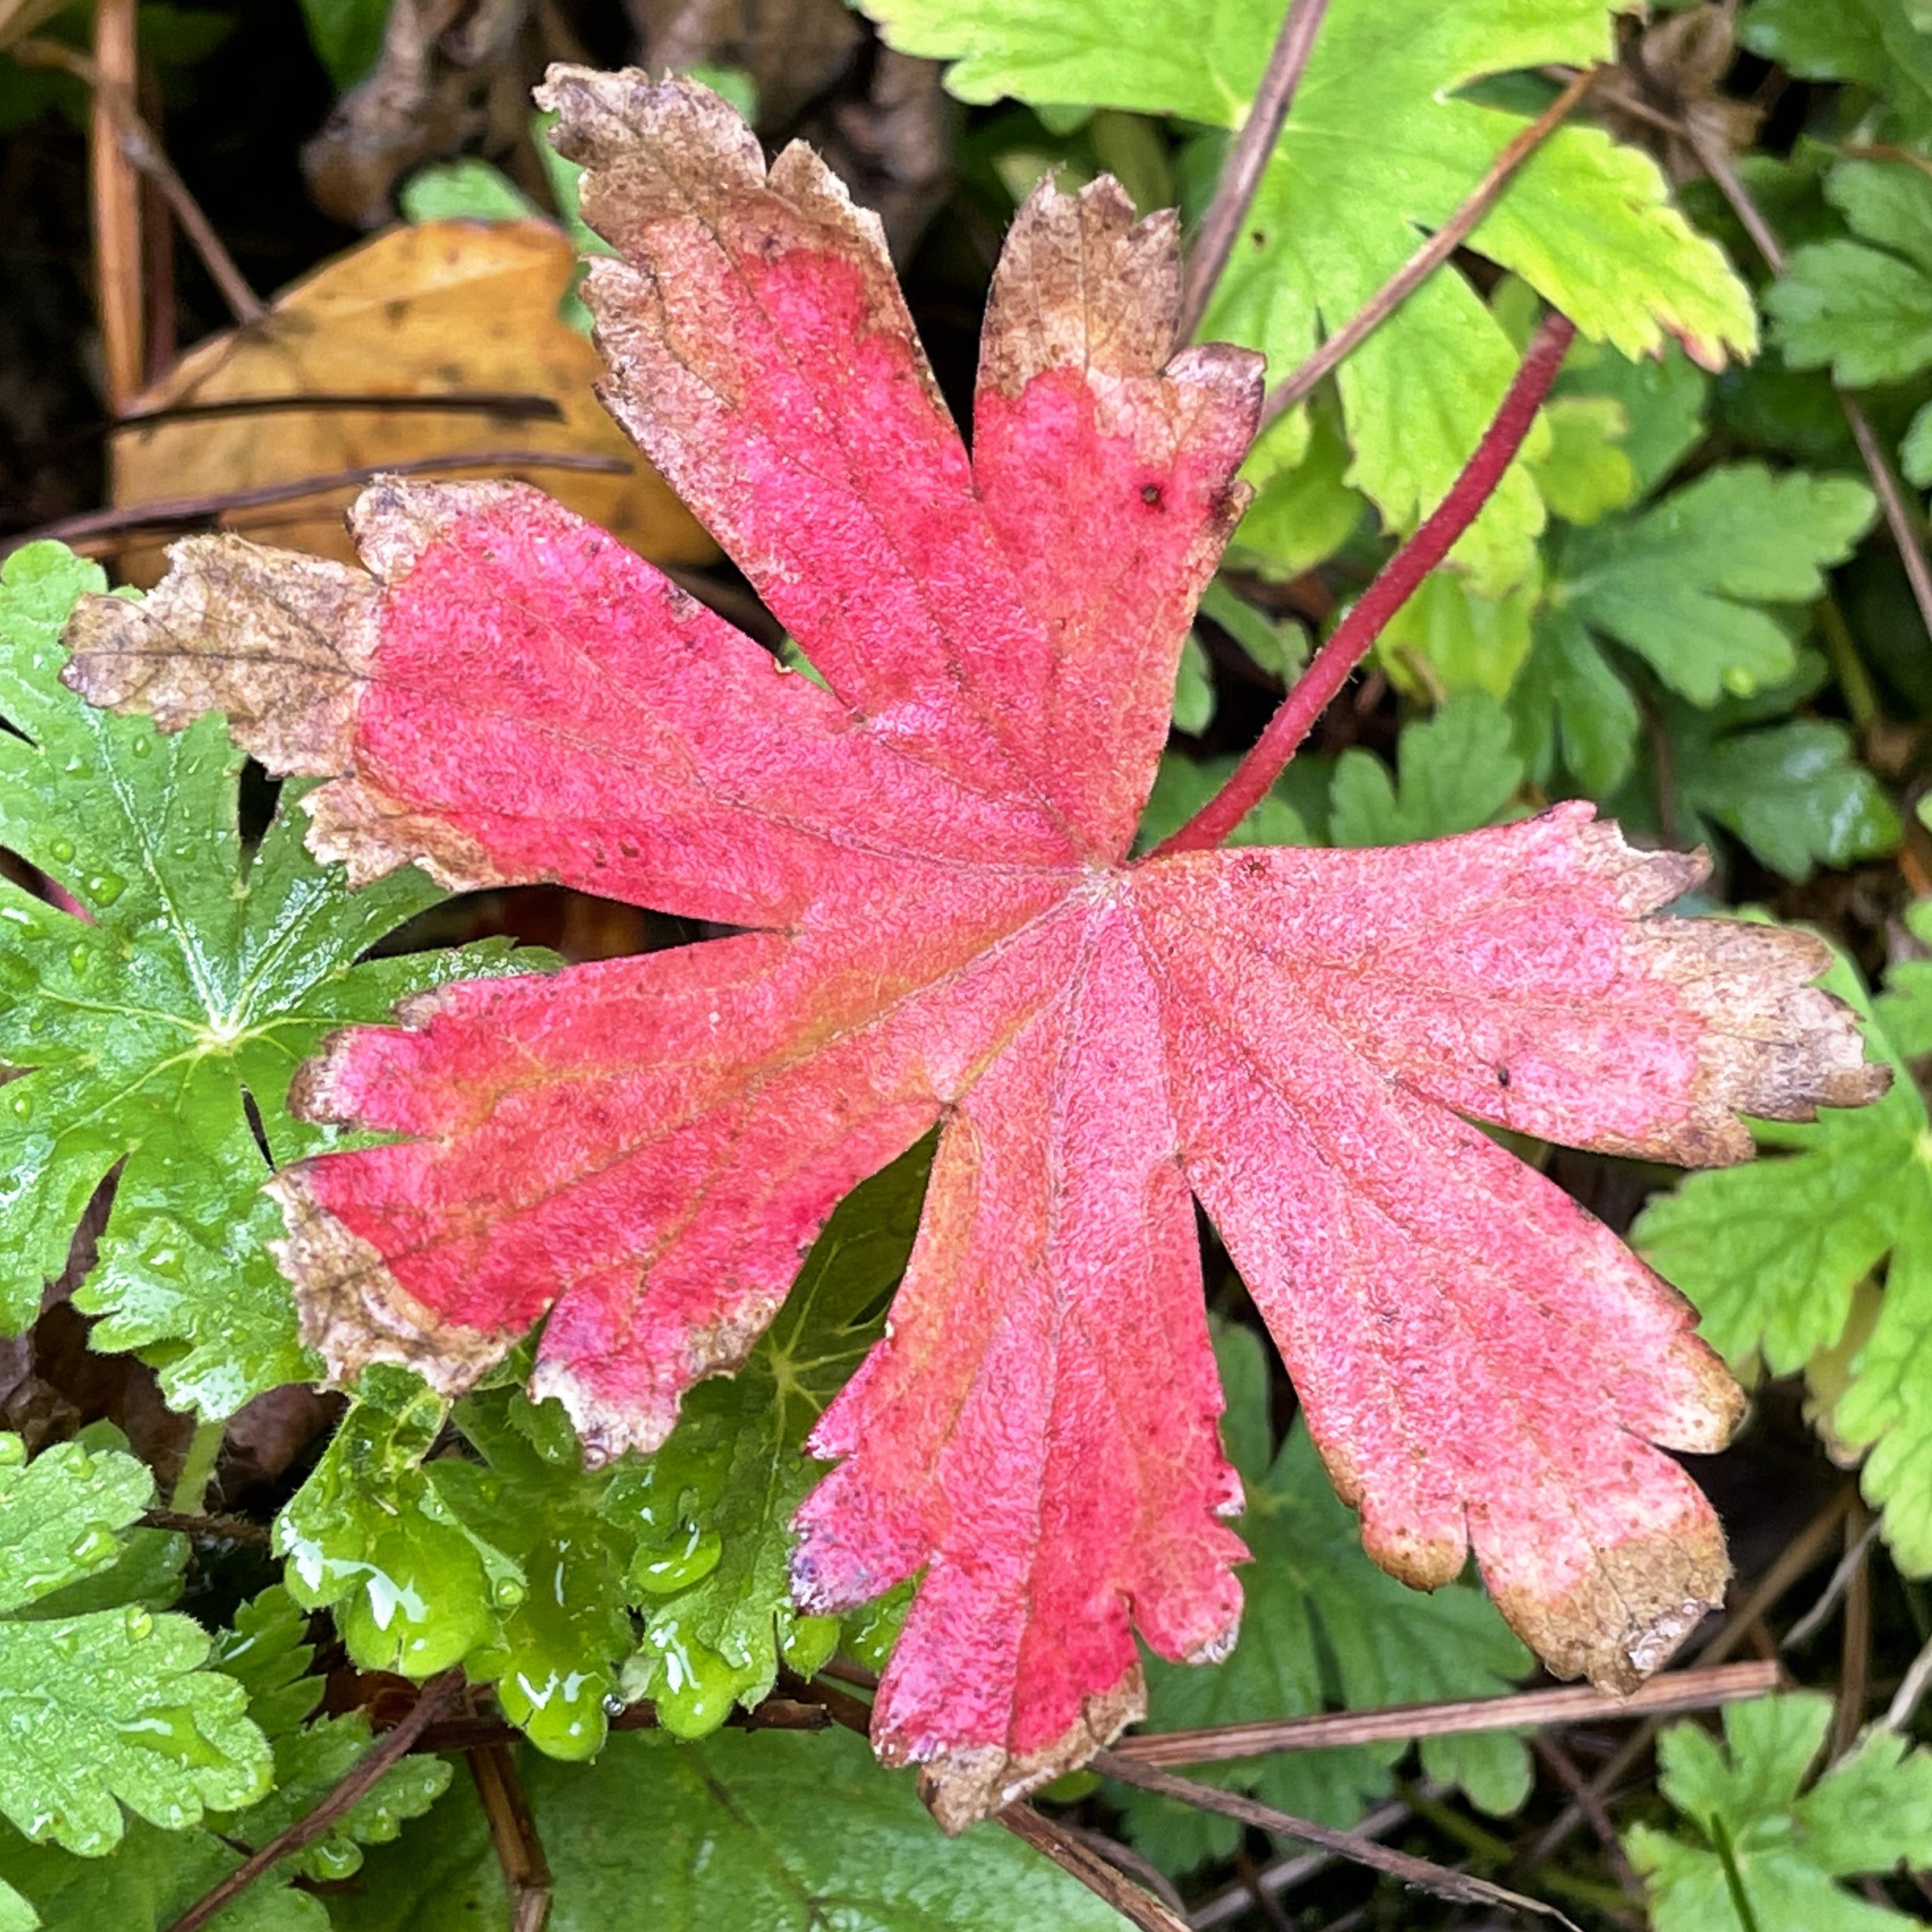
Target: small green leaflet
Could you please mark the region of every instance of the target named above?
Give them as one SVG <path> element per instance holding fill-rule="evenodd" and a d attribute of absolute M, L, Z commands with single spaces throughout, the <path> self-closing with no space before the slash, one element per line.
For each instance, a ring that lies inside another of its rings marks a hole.
<path fill-rule="evenodd" d="M 1510 721 L 1500 705 L 1485 692 L 1470 691 L 1449 699 L 1434 715 L 1408 724 L 1398 738 L 1395 778 L 1380 760 L 1360 748 L 1350 748 L 1338 758 L 1332 782 L 1328 841 L 1339 847 L 1384 846 L 1413 842 L 1477 829 L 1504 817 L 1525 775 L 1524 765 L 1512 749 Z"/>
<path fill-rule="evenodd" d="M 242 757 L 214 717 L 174 737 L 87 705 L 60 686 L 60 627 L 78 595 L 106 587 L 100 568 L 49 543 L 17 551 L 0 571 L 0 713 L 14 729 L 0 738 L 0 841 L 63 886 L 85 910 L 78 918 L 10 883 L 0 883 L 0 1062 L 30 1071 L 8 1084 L 0 1115 L 0 1325 L 18 1330 L 38 1312 L 44 1278 L 59 1272 L 87 1201 L 117 1162 L 123 1164 L 96 1272 L 75 1297 L 102 1349 L 140 1348 L 156 1364 L 171 1402 L 219 1417 L 277 1383 L 310 1379 L 314 1364 L 297 1343 L 291 1299 L 263 1244 L 281 1233 L 280 1216 L 259 1191 L 269 1172 L 248 1109 L 277 1162 L 329 1144 L 330 1134 L 290 1117 L 285 1094 L 295 1067 L 340 1023 L 385 1018 L 398 998 L 460 972 L 488 971 L 501 948 L 355 963 L 365 949 L 441 895 L 422 875 L 405 870 L 355 895 L 303 849 L 300 815 L 282 811 L 251 854 L 236 820 Z"/>
<path fill-rule="evenodd" d="M 1767 291 L 1764 300 L 1784 360 L 1795 369 L 1830 368 L 1835 381 L 1851 389 L 1904 381 L 1932 367 L 1932 179 L 1909 164 L 1855 161 L 1834 168 L 1825 179 L 1825 192 L 1860 239 L 1835 237 L 1794 250 L 1785 276 Z M 1912 481 L 1932 483 L 1932 404 L 1921 408 L 1905 435 L 1905 467 Z"/>
<path fill-rule="evenodd" d="M 1775 474 L 1758 463 L 1716 467 L 1686 486 L 1629 514 L 1565 533 L 1553 548 L 1549 588 L 1534 628 L 1535 646 L 1511 697 L 1518 740 L 1534 775 L 1546 782 L 1560 759 L 1593 795 L 1607 795 L 1624 780 L 1635 754 L 1640 716 L 1604 645 L 1617 644 L 1645 662 L 1664 688 L 1707 708 L 1727 695 L 1743 697 L 1791 679 L 1799 665 L 1791 623 L 1780 621 L 1776 607 L 1798 605 L 1823 591 L 1824 569 L 1847 557 L 1875 512 L 1871 491 L 1853 479 L 1796 472 Z"/>
<path fill-rule="evenodd" d="M 1724 1712 L 1724 1744 L 1692 1722 L 1670 1726 L 1658 1743 L 1661 1791 L 1694 1829 L 1694 1840 L 1640 1826 L 1626 1835 L 1626 1847 L 1649 1887 L 1655 1932 L 1888 1932 L 1923 1922 L 1856 1895 L 1839 1881 L 1932 1864 L 1932 1756 L 1881 1727 L 1870 1729 L 1854 1749 L 1804 1790 L 1805 1776 L 1822 1752 L 1832 1703 L 1825 1695 L 1799 1692 L 1730 1706 Z"/>
<path fill-rule="evenodd" d="M 909 1257 L 930 1167 L 931 1144 L 921 1143 L 847 1198 L 826 1226 L 772 1326 L 737 1377 L 703 1383 L 686 1398 L 682 1420 L 663 1450 L 617 1475 L 611 1513 L 647 1526 L 632 1573 L 635 1601 L 645 1607 L 642 1644 L 623 1676 L 625 1695 L 654 1698 L 663 1725 L 681 1736 L 703 1735 L 721 1722 L 734 1702 L 750 1707 L 770 1691 L 780 1660 L 808 1677 L 831 1657 L 841 1635 L 838 1619 L 798 1616 L 791 1603 L 788 1571 L 792 1516 L 823 1470 L 801 1453 L 810 1429 L 883 1331 L 887 1304 Z"/>
<path fill-rule="evenodd" d="M 1350 1709 L 1503 1694 L 1532 1661 L 1478 1589 L 1458 1583 L 1421 1597 L 1386 1575 L 1362 1555 L 1355 1515 L 1336 1498 L 1301 1420 L 1276 1452 L 1269 1420 L 1266 1358 L 1252 1331 L 1228 1326 L 1216 1338 L 1227 1404 L 1223 1427 L 1229 1455 L 1241 1474 L 1248 1503 L 1238 1526 L 1254 1558 L 1241 1573 L 1246 1598 L 1240 1642 L 1227 1660 L 1211 1667 L 1181 1667 L 1148 1660 L 1150 1730 L 1180 1730 L 1305 1715 L 1333 1706 Z M 1286 1752 L 1196 1772 L 1296 1814 L 1346 1829 L 1392 1789 L 1392 1767 L 1407 1747 L 1396 1746 Z M 1423 1740 L 1422 1766 L 1429 1777 L 1461 1786 L 1484 1810 L 1506 1814 L 1524 1802 L 1531 1785 L 1531 1766 L 1520 1737 L 1502 1732 Z M 1134 1791 L 1115 1792 L 1137 1847 L 1176 1874 L 1232 1851 L 1241 1833 L 1233 1822 Z"/>
<path fill-rule="evenodd" d="M 555 1880 L 548 1932 L 810 1932 L 833 1927 L 870 1932 L 1116 1932 L 1124 1922 L 1089 1890 L 1005 1832 L 985 1829 L 953 1841 L 937 1833 L 908 1778 L 878 1767 L 862 1738 L 845 1732 L 721 1731 L 700 1743 L 679 1743 L 657 1733 L 615 1734 L 595 1766 L 564 1765 L 525 1755 L 521 1777 Z M 401 1847 L 370 1857 L 363 1884 L 331 1901 L 339 1932 L 509 1932 L 500 1872 L 480 1809 L 467 1790 L 457 1790 Z"/>
<path fill-rule="evenodd" d="M 1825 685 L 1828 674 L 1823 660 L 1809 651 L 1801 653 L 1796 678 L 1750 700 L 1727 700 L 1706 712 L 1666 698 L 1658 705 L 1659 719 L 1671 746 L 1667 779 L 1675 795 L 1677 842 L 1690 844 L 1708 839 L 1708 821 L 1722 825 L 1771 869 L 1794 881 L 1807 878 L 1816 865 L 1844 866 L 1893 851 L 1902 832 L 1899 819 L 1878 778 L 1857 758 L 1851 732 L 1837 721 L 1786 715 Z M 1621 800 L 1618 808 L 1627 820 L 1640 817 Z M 1638 783 L 1654 784 L 1658 775 L 1654 769 Z"/>
<path fill-rule="evenodd" d="M 306 1674 L 312 1660 L 300 1611 L 278 1586 L 240 1610 L 233 1629 L 217 1640 L 213 1679 L 269 1739 L 274 1787 L 242 1810 L 206 1811 L 200 1823 L 164 1831 L 137 1820 L 106 1856 L 82 1857 L 52 1845 L 35 1845 L 0 1826 L 0 1901 L 10 1881 L 23 1897 L 24 1925 L 42 1924 L 52 1932 L 71 1926 L 109 1924 L 118 1932 L 159 1932 L 240 1863 L 247 1850 L 264 1844 L 324 1799 L 371 1745 L 368 1721 L 358 1712 L 303 1723 L 323 1695 L 323 1680 Z M 405 1821 L 420 1817 L 449 1783 L 452 1769 L 445 1760 L 418 1755 L 392 1767 L 321 1838 L 281 1863 L 214 1921 L 219 1932 L 328 1932 L 331 1921 L 321 1898 L 291 1888 L 293 1879 L 341 1880 L 360 1867 L 363 1846 L 392 1841 Z"/>
<path fill-rule="evenodd" d="M 1692 1176 L 1647 1209 L 1632 1231 L 1633 1244 L 1698 1306 L 1710 1343 L 1735 1364 L 1760 1356 L 1774 1374 L 1790 1373 L 1841 1342 L 1860 1284 L 1883 1264 L 1885 1282 L 1872 1327 L 1853 1358 L 1829 1419 L 1833 1436 L 1850 1449 L 1866 1451 L 1862 1479 L 1867 1497 L 1884 1509 L 1884 1531 L 1900 1568 L 1912 1575 L 1932 1573 L 1932 1131 L 1924 1097 L 1910 1075 L 1901 1041 L 1922 1046 L 1932 1032 L 1932 991 L 1921 973 L 1909 976 L 1875 1008 L 1848 964 L 1840 961 L 1823 983 L 1864 1014 L 1869 1057 L 1891 1063 L 1894 1083 L 1886 1097 L 1863 1110 L 1824 1110 L 1817 1124 L 1761 1127 L 1761 1143 L 1786 1154 L 1734 1169 Z"/>
<path fill-rule="evenodd" d="M 331 1608 L 350 1657 L 361 1666 L 424 1678 L 459 1662 L 474 1679 L 494 1681 L 506 1714 L 552 1756 L 587 1758 L 605 1741 L 607 1698 L 651 1697 L 666 1727 L 691 1737 L 715 1730 L 736 1703 L 754 1705 L 770 1690 L 781 1660 L 808 1675 L 829 1659 L 841 1634 L 837 1620 L 796 1617 L 789 1598 L 789 1518 L 820 1471 L 800 1448 L 812 1423 L 882 1329 L 886 1303 L 909 1254 L 931 1153 L 922 1146 L 853 1192 L 828 1223 L 780 1315 L 739 1375 L 699 1385 L 671 1439 L 655 1456 L 586 1473 L 576 1439 L 555 1404 L 533 1405 L 512 1386 L 513 1372 L 456 1405 L 453 1422 L 476 1454 L 434 1454 L 453 1416 L 448 1404 L 406 1371 L 371 1367 L 320 1463 L 275 1525 L 291 1596 L 305 1609 Z"/>
<path fill-rule="evenodd" d="M 1749 50 L 1804 78 L 1854 82 L 1886 97 L 1900 132 L 1916 139 L 1932 131 L 1932 35 L 1926 32 L 1922 8 L 1909 0 L 1754 0 L 1743 16 L 1740 38 Z"/>
<path fill-rule="evenodd" d="M 246 1694 L 232 1680 L 208 1668 L 210 1639 L 191 1620 L 131 1604 L 69 1614 L 54 1595 L 113 1569 L 123 1555 L 125 1532 L 152 1500 L 152 1479 L 146 1466 L 119 1451 L 66 1442 L 29 1461 L 20 1437 L 0 1434 L 0 1728 L 9 1741 L 0 1761 L 0 1813 L 29 1838 L 93 1858 L 111 1852 L 126 1830 L 122 1806 L 162 1829 L 180 1830 L 211 1811 L 234 1810 L 259 1800 L 270 1786 L 269 1748 L 245 1712 Z"/>
<path fill-rule="evenodd" d="M 1588 65 L 1611 57 L 1611 11 L 1601 0 L 1524 0 L 1502 13 L 1488 0 L 1332 0 L 1289 116 L 1201 333 L 1260 348 L 1278 380 L 1353 315 L 1467 195 L 1524 118 L 1472 100 L 1466 91 L 1487 76 L 1556 63 Z M 1567 127 L 1548 141 L 1474 233 L 1471 247 L 1519 275 L 1590 336 L 1642 355 L 1678 334 L 1712 363 L 1755 340 L 1752 303 L 1715 245 L 1693 232 L 1668 202 L 1664 181 L 1649 158 L 1584 127 Z M 1244 119 L 1281 18 L 1275 0 L 1222 0 L 1183 17 L 1161 0 L 866 0 L 890 45 L 909 53 L 956 61 L 946 84 L 971 102 L 1009 94 L 1038 105 L 1095 103 L 1233 128 Z M 1510 336 L 1465 280 L 1453 272 L 1436 274 L 1343 364 L 1339 378 L 1358 484 L 1396 528 L 1412 528 L 1441 496 L 1489 420 L 1517 364 Z M 1517 469 L 1457 553 L 1485 590 L 1499 593 L 1527 568 L 1543 512 L 1533 483 Z"/>

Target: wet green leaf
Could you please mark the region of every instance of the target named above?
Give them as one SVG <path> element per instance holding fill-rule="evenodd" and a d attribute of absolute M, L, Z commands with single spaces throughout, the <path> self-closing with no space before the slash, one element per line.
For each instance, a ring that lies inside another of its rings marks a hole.
<path fill-rule="evenodd" d="M 112 1570 L 121 1556 L 125 1531 L 152 1499 L 152 1477 L 132 1457 L 74 1442 L 54 1447 L 29 1463 L 18 1436 L 0 1435 L 0 1812 L 29 1838 L 93 1858 L 111 1851 L 126 1830 L 122 1806 L 164 1829 L 180 1829 L 210 1811 L 251 1804 L 266 1792 L 271 1777 L 268 1745 L 245 1712 L 246 1694 L 229 1678 L 208 1668 L 210 1640 L 190 1620 L 131 1603 L 69 1616 L 23 1617 L 17 1613 L 60 1589 Z"/>
<path fill-rule="evenodd" d="M 0 737 L 0 841 L 57 881 L 85 909 L 85 918 L 0 881 L 0 1060 L 24 1070 L 0 1099 L 0 1321 L 17 1328 L 38 1312 L 43 1279 L 60 1272 L 83 1208 L 109 1169 L 123 1163 L 97 1269 L 75 1300 L 97 1323 L 95 1346 L 146 1350 L 174 1403 L 223 1417 L 259 1391 L 315 1372 L 296 1337 L 292 1300 L 263 1244 L 281 1232 L 279 1217 L 259 1191 L 269 1172 L 255 1124 L 277 1162 L 329 1144 L 332 1131 L 295 1121 L 285 1106 L 289 1078 L 328 1032 L 346 1020 L 383 1018 L 399 997 L 460 971 L 489 970 L 491 952 L 358 961 L 367 948 L 441 895 L 420 875 L 405 872 L 354 894 L 303 849 L 300 817 L 284 810 L 251 852 L 237 823 L 241 755 L 214 717 L 173 737 L 84 703 L 60 685 L 60 629 L 78 595 L 105 587 L 100 569 L 51 543 L 17 551 L 0 572 L 0 711 L 21 735 Z"/>

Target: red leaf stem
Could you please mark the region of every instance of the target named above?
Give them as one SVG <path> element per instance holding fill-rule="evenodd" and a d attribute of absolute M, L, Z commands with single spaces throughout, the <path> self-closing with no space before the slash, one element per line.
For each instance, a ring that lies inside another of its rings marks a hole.
<path fill-rule="evenodd" d="M 1156 849 L 1157 855 L 1212 848 L 1220 844 L 1263 797 L 1314 724 L 1391 620 L 1468 529 L 1494 492 L 1526 437 L 1574 337 L 1574 326 L 1565 316 L 1553 313 L 1541 325 L 1494 418 L 1441 503 L 1369 586 L 1321 648 L 1219 794 Z"/>

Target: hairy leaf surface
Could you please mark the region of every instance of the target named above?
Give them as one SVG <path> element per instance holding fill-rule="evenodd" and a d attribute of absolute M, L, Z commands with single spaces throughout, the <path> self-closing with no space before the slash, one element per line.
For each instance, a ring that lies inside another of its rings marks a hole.
<path fill-rule="evenodd" d="M 1419 1586 L 1451 1581 L 1473 1548 L 1503 1614 L 1557 1670 L 1627 1685 L 1661 1660 L 1722 1586 L 1721 1538 L 1708 1504 L 1660 1447 L 1715 1448 L 1735 1420 L 1736 1392 L 1677 1300 L 1603 1229 L 1472 1123 L 1684 1163 L 1744 1158 L 1738 1110 L 1797 1118 L 1878 1091 L 1849 1019 L 1807 983 L 1826 955 L 1793 933 L 1651 916 L 1703 876 L 1698 858 L 1633 851 L 1582 804 L 1418 848 L 1128 854 L 1168 728 L 1179 650 L 1244 495 L 1234 481 L 1260 401 L 1256 358 L 1225 346 L 1171 352 L 1179 286 L 1171 219 L 1136 224 L 1117 183 L 1035 195 L 1009 235 L 992 296 L 969 460 L 918 347 L 874 223 L 802 147 L 766 165 L 741 121 L 696 85 L 557 69 L 547 91 L 592 223 L 619 251 L 586 275 L 614 412 L 743 568 L 825 684 L 791 672 L 604 535 L 524 486 L 375 487 L 355 515 L 367 574 L 224 539 L 191 540 L 145 603 L 91 599 L 69 631 L 80 688 L 177 727 L 214 703 L 269 765 L 331 779 L 308 795 L 313 847 L 368 878 L 414 858 L 452 887 L 544 878 L 749 931 L 700 945 L 419 998 L 395 1029 L 349 1029 L 301 1077 L 303 1112 L 405 1137 L 306 1161 L 278 1177 L 306 1334 L 340 1377 L 395 1360 L 451 1392 L 474 1383 L 542 1317 L 532 1388 L 565 1402 L 595 1457 L 663 1443 L 691 1385 L 746 1360 L 838 1199 L 940 1125 L 931 1186 L 886 1334 L 811 1431 L 809 1452 L 839 1464 L 798 1511 L 794 1598 L 826 1615 L 922 1577 L 874 1709 L 881 1754 L 927 1765 L 935 1810 L 955 1829 L 1078 1761 L 1142 1706 L 1134 1631 L 1172 1660 L 1220 1655 L 1236 1633 L 1238 1480 L 1221 1454 L 1192 1201 L 1210 1214 L 1283 1352 L 1320 1451 L 1379 1562 Z"/>

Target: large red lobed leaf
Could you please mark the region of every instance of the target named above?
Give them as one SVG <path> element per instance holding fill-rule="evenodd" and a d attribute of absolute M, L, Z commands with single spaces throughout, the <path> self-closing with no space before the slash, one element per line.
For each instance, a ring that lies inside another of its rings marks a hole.
<path fill-rule="evenodd" d="M 1007 242 L 988 318 L 970 462 L 926 367 L 872 220 L 803 148 L 771 166 L 730 110 L 695 85 L 558 69 L 547 91 L 591 220 L 621 251 L 588 275 L 614 412 L 748 574 L 831 687 L 792 674 L 606 536 L 521 485 L 377 486 L 354 518 L 367 574 L 221 538 L 189 540 L 145 604 L 95 599 L 75 619 L 71 678 L 89 697 L 178 724 L 214 704 L 274 770 L 318 774 L 312 843 L 364 878 L 413 860 L 454 887 L 548 878 L 749 932 L 651 956 L 442 989 L 380 1029 L 341 1035 L 300 1083 L 306 1111 L 404 1137 L 299 1165 L 278 1179 L 306 1331 L 340 1378 L 382 1358 L 459 1389 L 546 1315 L 534 1386 L 562 1398 L 596 1455 L 660 1443 L 689 1385 L 743 1359 L 840 1195 L 941 1124 L 921 1232 L 886 1337 L 822 1420 L 812 1447 L 838 1464 L 799 1515 L 796 1594 L 829 1611 L 924 1573 L 873 1720 L 881 1755 L 924 1764 L 934 1810 L 954 1829 L 1081 1759 L 1140 1709 L 1134 1632 L 1168 1657 L 1216 1656 L 1236 1631 L 1238 1483 L 1221 1456 L 1192 1201 L 1208 1211 L 1278 1340 L 1324 1456 L 1378 1561 L 1421 1587 L 1454 1577 L 1472 1546 L 1503 1611 L 1558 1672 L 1630 1685 L 1721 1595 L 1727 1564 L 1711 1509 L 1665 1451 L 1720 1447 L 1738 1398 L 1678 1299 L 1567 1197 L 1469 1123 L 1481 1119 L 1576 1145 L 1700 1164 L 1746 1157 L 1738 1111 L 1789 1118 L 1871 1098 L 1884 1078 L 1814 976 L 1823 949 L 1777 929 L 1653 916 L 1702 875 L 1700 860 L 1632 851 L 1584 806 L 1410 850 L 1126 854 L 1164 738 L 1177 651 L 1244 493 L 1235 479 L 1260 398 L 1256 358 L 1221 346 L 1170 354 L 1179 281 L 1171 218 L 1139 223 L 1113 183 L 1030 199 Z"/>

